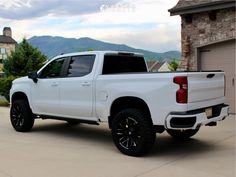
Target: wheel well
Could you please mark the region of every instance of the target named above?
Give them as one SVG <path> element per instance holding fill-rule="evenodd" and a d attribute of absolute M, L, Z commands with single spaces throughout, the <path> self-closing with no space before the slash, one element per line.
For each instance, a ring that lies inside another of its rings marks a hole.
<path fill-rule="evenodd" d="M 11 100 L 12 104 L 15 100 L 26 100 L 29 104 L 27 96 L 25 93 L 21 92 L 17 92 L 13 94 Z"/>
<path fill-rule="evenodd" d="M 117 99 L 112 103 L 112 105 L 110 111 L 110 115 L 108 119 L 109 123 L 109 127 L 111 128 L 112 121 L 115 115 L 119 112 L 124 109 L 131 108 L 135 108 L 143 111 L 148 117 L 151 123 L 152 123 L 151 114 L 149 109 L 148 106 L 145 101 L 139 98 L 135 97 L 122 97 Z"/>

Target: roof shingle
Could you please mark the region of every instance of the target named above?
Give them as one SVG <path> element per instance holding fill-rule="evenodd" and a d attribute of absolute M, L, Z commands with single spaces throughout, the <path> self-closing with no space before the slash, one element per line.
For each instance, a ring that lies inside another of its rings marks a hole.
<path fill-rule="evenodd" d="M 205 11 L 221 9 L 226 8 L 235 7 L 235 0 L 179 0 L 179 2 L 172 8 L 168 10 L 171 14 L 172 15 L 179 15 L 193 13 L 201 12 Z"/>
<path fill-rule="evenodd" d="M 17 42 L 11 37 L 3 35 L 0 35 L 0 43 L 9 43 L 16 44 Z"/>

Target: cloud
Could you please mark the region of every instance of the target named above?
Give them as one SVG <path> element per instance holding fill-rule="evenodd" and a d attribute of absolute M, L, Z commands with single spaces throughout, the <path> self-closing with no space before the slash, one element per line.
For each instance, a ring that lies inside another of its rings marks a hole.
<path fill-rule="evenodd" d="M 11 25 L 14 38 L 21 42 L 23 37 L 29 38 L 33 36 L 47 35 L 56 36 L 61 36 L 71 38 L 90 37 L 95 39 L 113 43 L 121 44 L 125 44 L 133 47 L 138 48 L 159 52 L 163 52 L 171 50 L 180 50 L 180 30 L 179 26 L 168 24 L 167 26 L 166 24 L 153 26 L 152 28 L 147 27 L 147 28 L 143 27 L 131 28 L 125 28 L 117 26 L 110 28 L 99 28 L 95 27 L 85 28 L 68 28 L 68 24 L 55 24 L 55 26 L 50 28 L 42 27 L 38 27 L 37 24 L 27 20 L 24 20 L 24 22 L 17 21 Z M 43 18 L 37 20 L 37 23 L 43 23 Z"/>
<path fill-rule="evenodd" d="M 46 0 L 9 0 L 4 2 L 18 2 L 16 3 L 2 5 L 3 0 L 0 0 L 0 8 L 6 11 L 10 9 L 29 9 L 18 14 L 18 19 L 9 19 L 11 15 L 7 14 L 8 18 L 6 18 L 1 15 L 2 11 L 0 10 L 0 30 L 5 26 L 11 26 L 14 40 L 21 41 L 23 37 L 29 38 L 33 36 L 39 36 L 46 35 L 67 37 L 72 38 L 89 37 L 114 43 L 124 44 L 139 48 L 161 52 L 171 50 L 180 50 L 180 18 L 176 16 L 170 17 L 168 9 L 174 6 L 178 0 L 134 0 L 101 0 L 88 2 L 80 0 L 70 0 L 66 1 L 52 0 L 44 1 Z M 16 15 L 18 11 L 11 11 Z M 14 15 L 12 18 L 16 18 Z"/>
<path fill-rule="evenodd" d="M 50 14 L 55 16 L 59 16 L 78 15 L 92 13 L 100 11 L 101 6 L 105 4 L 109 5 L 110 6 L 120 1 L 118 0 L 94 0 L 87 2 L 89 1 L 81 0 L 67 0 L 65 1 L 57 0 L 6 0 L 0 0 L 0 17 L 10 19 L 28 19 L 30 18 L 46 16 Z"/>
<path fill-rule="evenodd" d="M 117 30 L 117 31 L 105 36 L 101 37 L 101 40 L 123 44 L 128 44 L 133 47 L 138 48 L 149 50 L 157 52 L 163 52 L 171 50 L 180 50 L 180 30 L 178 27 L 174 26 L 161 25 L 151 29 L 142 30 L 130 31 L 129 30 L 125 31 Z"/>
<path fill-rule="evenodd" d="M 111 6 L 107 5 L 104 11 L 99 12 L 90 14 L 86 14 L 81 17 L 82 19 L 82 23 L 88 25 L 101 24 L 99 25 L 106 24 L 134 24 L 155 23 L 165 23 L 174 22 L 175 17 L 171 18 L 167 9 L 173 7 L 176 2 L 176 0 L 167 0 L 169 1 L 163 0 L 135 0 L 137 1 L 129 0 L 123 0 Z"/>

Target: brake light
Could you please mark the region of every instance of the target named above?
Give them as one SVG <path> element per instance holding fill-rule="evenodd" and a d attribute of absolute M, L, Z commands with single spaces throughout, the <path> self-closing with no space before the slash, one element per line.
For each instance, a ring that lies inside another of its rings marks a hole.
<path fill-rule="evenodd" d="M 178 76 L 174 78 L 173 82 L 179 85 L 179 88 L 176 93 L 176 102 L 179 103 L 183 103 L 181 104 L 187 103 L 188 95 L 188 86 L 187 77 L 185 76 Z"/>

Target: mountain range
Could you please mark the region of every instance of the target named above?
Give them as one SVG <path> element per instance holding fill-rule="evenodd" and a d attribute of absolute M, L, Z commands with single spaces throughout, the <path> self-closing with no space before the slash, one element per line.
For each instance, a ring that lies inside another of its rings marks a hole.
<path fill-rule="evenodd" d="M 83 51 L 92 50 L 110 50 L 123 51 L 134 52 L 143 53 L 146 60 L 156 60 L 171 59 L 175 58 L 176 60 L 180 59 L 180 52 L 178 51 L 168 51 L 163 53 L 159 53 L 146 50 L 133 48 L 124 44 L 115 44 L 101 41 L 86 37 L 77 39 L 73 38 L 56 37 L 50 36 L 35 36 L 27 40 L 27 41 L 35 47 L 36 47 L 49 58 L 51 58 L 62 53 L 66 53 Z"/>

